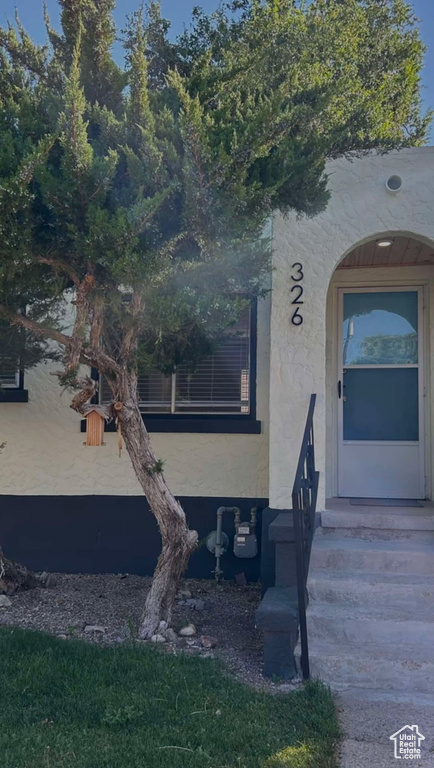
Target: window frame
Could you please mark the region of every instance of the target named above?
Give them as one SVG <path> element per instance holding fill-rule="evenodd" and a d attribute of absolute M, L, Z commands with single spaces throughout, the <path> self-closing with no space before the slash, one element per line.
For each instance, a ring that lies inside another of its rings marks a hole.
<path fill-rule="evenodd" d="M 262 426 L 256 415 L 257 401 L 257 300 L 253 298 L 250 309 L 250 367 L 249 376 L 250 404 L 249 413 L 156 413 L 142 412 L 142 417 L 148 432 L 171 433 L 180 433 L 249 434 L 260 434 Z M 115 423 L 111 422 L 105 425 L 105 432 L 116 432 Z M 98 380 L 99 376 L 97 370 L 92 370 L 91 377 Z M 86 432 L 86 420 L 82 420 L 81 432 Z"/>
<path fill-rule="evenodd" d="M 19 372 L 19 382 L 16 387 L 8 385 L 10 386 L 1 387 L 0 392 L 0 403 L 26 403 L 29 401 L 28 390 L 24 388 L 24 374 L 21 369 Z"/>
<path fill-rule="evenodd" d="M 21 361 L 19 359 L 16 374 L 17 381 L 15 385 L 11 384 L 2 385 L 0 380 L 0 403 L 27 403 L 29 399 L 28 394 L 28 390 L 24 388 L 24 370 Z"/>

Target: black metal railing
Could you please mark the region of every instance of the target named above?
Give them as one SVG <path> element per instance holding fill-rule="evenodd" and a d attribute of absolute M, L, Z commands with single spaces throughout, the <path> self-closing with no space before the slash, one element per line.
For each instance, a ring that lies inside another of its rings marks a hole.
<path fill-rule="evenodd" d="M 306 615 L 307 599 L 306 588 L 312 542 L 315 526 L 316 505 L 319 479 L 319 473 L 315 469 L 315 458 L 313 421 L 316 399 L 316 394 L 311 394 L 309 407 L 292 494 L 292 503 L 295 549 L 298 604 L 299 618 L 302 674 L 304 679 L 309 679 L 309 659 Z"/>

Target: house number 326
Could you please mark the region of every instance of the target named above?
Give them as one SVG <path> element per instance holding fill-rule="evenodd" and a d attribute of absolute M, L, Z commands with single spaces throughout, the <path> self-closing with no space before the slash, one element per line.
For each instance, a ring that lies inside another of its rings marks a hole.
<path fill-rule="evenodd" d="M 297 306 L 293 312 L 291 319 L 292 324 L 298 326 L 303 323 L 303 317 L 300 313 L 299 306 L 304 304 L 304 302 L 301 298 L 303 294 L 303 288 L 301 284 L 304 278 L 303 267 L 301 263 L 297 262 L 292 265 L 293 273 L 291 278 L 296 284 L 292 286 L 291 293 L 295 294 L 290 304 Z"/>

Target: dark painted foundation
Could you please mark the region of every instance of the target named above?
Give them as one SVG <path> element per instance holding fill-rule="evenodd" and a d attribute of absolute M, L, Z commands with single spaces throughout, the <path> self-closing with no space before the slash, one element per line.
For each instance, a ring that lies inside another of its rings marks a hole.
<path fill-rule="evenodd" d="M 295 565 L 293 515 L 291 510 L 274 510 L 269 508 L 264 510 L 262 529 L 262 566 L 261 570 L 263 594 L 263 598 L 256 614 L 256 622 L 264 637 L 264 672 L 267 677 L 277 676 L 283 679 L 292 679 L 297 673 L 294 652 L 297 643 L 299 619 L 298 612 L 297 583 Z"/>
<path fill-rule="evenodd" d="M 0 496 L 0 543 L 7 556 L 23 563 L 32 570 L 77 573 L 132 573 L 140 575 L 152 575 L 160 550 L 160 539 L 156 523 L 144 497 L 126 496 Z M 223 529 L 228 535 L 232 546 L 222 559 L 224 578 L 231 579 L 238 573 L 244 572 L 249 581 L 257 581 L 260 576 L 262 510 L 267 507 L 267 499 L 221 497 L 178 497 L 186 513 L 190 527 L 198 531 L 201 545 L 191 558 L 186 576 L 194 578 L 213 578 L 215 559 L 202 542 L 210 531 L 216 529 L 216 511 L 219 506 L 240 506 L 243 521 L 250 519 L 250 508 L 258 507 L 257 533 L 259 549 L 258 555 L 251 559 L 236 558 L 232 551 L 234 532 L 233 514 L 224 514 Z"/>
<path fill-rule="evenodd" d="M 261 548 L 261 573 L 260 578 L 261 582 L 262 598 L 268 589 L 275 586 L 275 542 L 269 538 L 269 528 L 278 515 L 283 511 L 268 507 L 263 510 L 262 515 Z"/>

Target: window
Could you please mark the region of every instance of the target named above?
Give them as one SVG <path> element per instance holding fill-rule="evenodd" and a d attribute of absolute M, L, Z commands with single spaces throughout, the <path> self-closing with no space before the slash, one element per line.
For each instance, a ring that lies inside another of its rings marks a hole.
<path fill-rule="evenodd" d="M 28 394 L 24 387 L 24 376 L 21 369 L 19 349 L 19 329 L 12 327 L 5 323 L 0 323 L 0 402 L 27 402 L 28 398 Z"/>
<path fill-rule="evenodd" d="M 17 365 L 17 361 L 0 353 L 0 386 L 3 388 L 19 388 L 20 384 L 20 372 Z"/>
<path fill-rule="evenodd" d="M 156 370 L 139 377 L 139 397 L 141 410 L 144 414 L 211 415 L 241 415 L 248 416 L 252 413 L 251 382 L 252 311 L 248 309 L 242 315 L 237 324 L 226 332 L 225 339 L 212 355 L 202 361 L 192 374 L 184 365 L 178 366 L 172 375 L 166 376 Z M 104 403 L 110 400 L 109 388 L 103 379 L 101 389 L 101 399 Z"/>

